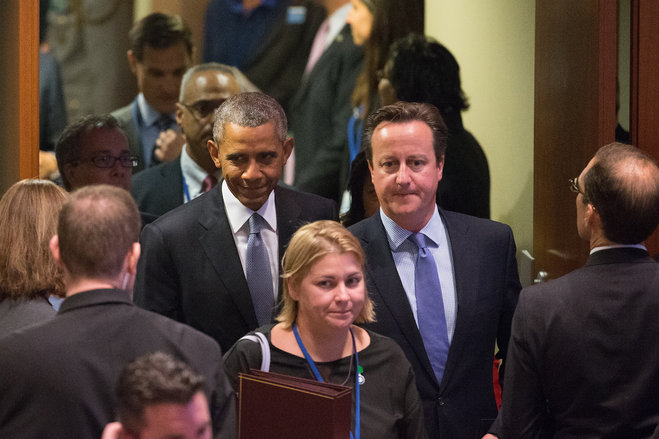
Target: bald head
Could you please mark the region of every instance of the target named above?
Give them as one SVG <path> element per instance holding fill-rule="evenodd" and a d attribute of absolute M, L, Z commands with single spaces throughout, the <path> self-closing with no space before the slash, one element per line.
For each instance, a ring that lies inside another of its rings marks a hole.
<path fill-rule="evenodd" d="M 659 221 L 659 169 L 655 161 L 642 151 L 635 147 L 618 143 L 613 143 L 603 147 L 597 152 L 583 176 L 584 195 L 583 202 L 592 205 L 600 218 L 603 234 L 610 241 L 621 244 L 636 244 L 644 241 L 655 229 Z"/>

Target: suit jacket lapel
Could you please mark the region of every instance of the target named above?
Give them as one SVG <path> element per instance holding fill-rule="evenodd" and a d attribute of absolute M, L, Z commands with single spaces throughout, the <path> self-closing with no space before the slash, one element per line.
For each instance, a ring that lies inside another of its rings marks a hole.
<path fill-rule="evenodd" d="M 286 249 L 288 243 L 295 232 L 302 224 L 299 223 L 301 208 L 294 198 L 289 196 L 280 186 L 275 187 L 275 201 L 277 220 L 278 245 L 279 249 L 279 259 L 281 260 Z"/>
<path fill-rule="evenodd" d="M 368 259 L 368 269 L 371 279 L 392 316 L 396 321 L 398 326 L 429 375 L 434 378 L 434 372 L 430 363 L 419 331 L 405 291 L 400 280 L 391 252 L 386 231 L 377 212 L 366 221 L 369 221 L 367 240 L 364 246 Z"/>
<path fill-rule="evenodd" d="M 249 327 L 257 327 L 258 323 L 245 277 L 228 219 L 226 215 L 220 183 L 215 188 L 205 195 L 203 200 L 205 204 L 199 219 L 200 224 L 206 230 L 199 237 L 200 244 L 218 275 L 217 282 L 223 284 L 226 290 L 233 300 L 240 312 Z"/>

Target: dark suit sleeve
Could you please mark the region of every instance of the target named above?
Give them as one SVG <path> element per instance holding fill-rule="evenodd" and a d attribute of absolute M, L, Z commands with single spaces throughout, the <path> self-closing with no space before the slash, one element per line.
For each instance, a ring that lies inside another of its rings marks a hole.
<path fill-rule="evenodd" d="M 543 427 L 546 423 L 546 406 L 541 387 L 532 344 L 529 329 L 528 303 L 525 299 L 526 289 L 521 298 L 514 316 L 509 352 L 507 357 L 508 367 L 505 385 L 506 390 L 503 395 L 503 406 L 499 417 L 502 424 L 501 437 L 528 438 L 542 437 Z"/>
<path fill-rule="evenodd" d="M 156 224 L 150 224 L 143 229 L 140 240 L 141 244 L 141 256 L 138 263 L 136 280 L 134 288 L 134 302 L 141 307 L 158 313 L 179 321 L 184 321 L 180 305 L 180 299 L 178 289 L 178 278 L 163 234 Z"/>
<path fill-rule="evenodd" d="M 507 369 L 509 344 L 511 333 L 511 327 L 514 313 L 516 309 L 521 287 L 516 259 L 516 247 L 511 229 L 507 226 L 508 236 L 508 250 L 506 256 L 506 282 L 504 294 L 504 300 L 501 312 L 497 336 L 497 340 L 498 352 L 496 357 L 502 360 L 499 370 L 499 381 L 503 392 L 504 384 L 504 378 Z M 503 403 L 502 409 L 489 430 L 489 433 L 501 437 Z"/>
<path fill-rule="evenodd" d="M 210 408 L 213 421 L 214 439 L 233 439 L 237 437 L 237 400 L 236 395 L 224 371 L 223 360 L 218 346 L 215 350 L 217 354 L 211 358 L 216 359 L 215 364 L 215 381 L 216 385 L 211 394 Z"/>

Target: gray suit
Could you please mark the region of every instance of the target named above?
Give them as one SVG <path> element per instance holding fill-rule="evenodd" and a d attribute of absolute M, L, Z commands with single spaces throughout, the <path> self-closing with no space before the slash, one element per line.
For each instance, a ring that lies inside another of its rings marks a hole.
<path fill-rule="evenodd" d="M 136 99 L 128 105 L 112 112 L 111 115 L 115 117 L 128 139 L 129 147 L 131 154 L 135 155 L 139 158 L 138 163 L 139 163 L 138 167 L 133 168 L 133 174 L 144 169 L 143 150 L 137 123 L 134 117 L 136 111 L 137 99 Z"/>

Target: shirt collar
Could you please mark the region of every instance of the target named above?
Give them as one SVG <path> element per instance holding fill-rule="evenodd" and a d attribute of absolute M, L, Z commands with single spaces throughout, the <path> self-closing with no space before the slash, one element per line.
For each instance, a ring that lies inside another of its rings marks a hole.
<path fill-rule="evenodd" d="M 204 169 L 191 158 L 187 152 L 187 144 L 185 144 L 182 149 L 181 154 L 181 170 L 186 182 L 189 187 L 191 183 L 195 187 L 200 188 L 204 180 L 208 174 L 205 169 Z M 219 168 L 213 175 L 219 179 L 220 173 Z"/>
<path fill-rule="evenodd" d="M 233 194 L 228 187 L 225 180 L 222 181 L 222 192 L 227 216 L 234 235 L 246 224 L 254 211 L 263 217 L 272 231 L 277 232 L 277 221 L 275 205 L 274 191 L 271 192 L 268 198 L 261 208 L 256 211 L 251 210 L 242 204 Z"/>
<path fill-rule="evenodd" d="M 347 15 L 352 7 L 351 3 L 349 2 L 338 9 L 328 18 L 329 24 L 329 30 L 326 42 L 324 47 L 328 47 L 334 40 L 341 31 L 346 24 Z"/>
<path fill-rule="evenodd" d="M 381 207 L 380 210 L 380 216 L 386 232 L 390 247 L 394 251 L 398 251 L 400 246 L 406 241 L 413 232 L 407 230 L 401 227 L 385 214 Z M 427 224 L 419 231 L 431 240 L 430 246 L 438 246 L 439 242 L 441 242 L 441 236 L 444 229 L 442 219 L 435 204 L 434 212 Z"/>
<path fill-rule="evenodd" d="M 592 249 L 591 249 L 589 254 L 591 255 L 596 252 L 615 248 L 634 248 L 641 249 L 647 251 L 647 248 L 642 244 L 629 245 L 619 244 L 614 244 L 616 245 L 599 246 Z"/>
<path fill-rule="evenodd" d="M 151 126 L 156 123 L 161 116 L 161 114 L 151 106 L 146 100 L 142 92 L 140 92 L 137 97 L 137 103 L 139 111 L 145 126 L 147 127 Z M 167 115 L 175 122 L 175 112 Z"/>

